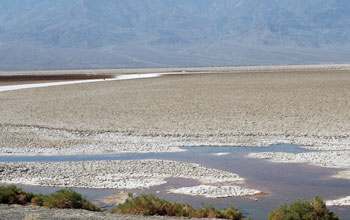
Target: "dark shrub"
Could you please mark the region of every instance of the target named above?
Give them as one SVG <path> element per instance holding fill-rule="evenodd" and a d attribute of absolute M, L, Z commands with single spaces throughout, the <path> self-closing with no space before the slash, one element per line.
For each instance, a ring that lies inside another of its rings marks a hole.
<path fill-rule="evenodd" d="M 166 210 L 170 210 L 170 203 L 164 200 L 162 200 L 152 195 L 142 195 L 135 198 L 133 198 L 129 199 L 122 204 L 119 204 L 114 211 L 115 213 L 124 214 L 128 214 L 147 215 L 164 215 L 166 214 Z"/>
<path fill-rule="evenodd" d="M 204 218 L 222 218 L 236 220 L 244 219 L 241 212 L 232 207 L 224 210 L 215 209 L 212 205 L 208 205 L 204 207 L 197 210 L 191 206 L 187 204 L 173 203 L 161 199 L 153 195 L 142 195 L 135 198 L 131 197 L 126 201 L 122 204 L 120 204 L 111 212 L 121 214 L 151 215 L 170 216 Z"/>
<path fill-rule="evenodd" d="M 43 204 L 45 196 L 41 194 L 36 195 L 34 198 L 33 197 L 31 201 L 32 205 L 39 206 L 43 206 Z"/>
<path fill-rule="evenodd" d="M 18 204 L 25 205 L 29 203 L 33 205 L 40 206 L 45 206 L 49 208 L 54 208 L 80 209 L 84 209 L 92 211 L 101 211 L 101 209 L 96 205 L 92 203 L 80 194 L 72 190 L 61 190 L 51 194 L 46 195 L 38 194 L 28 193 L 17 187 L 13 185 L 6 187 L 0 186 L 0 203 L 9 204 Z"/>
<path fill-rule="evenodd" d="M 20 188 L 15 187 L 17 186 L 12 185 L 11 186 L 5 187 L 1 186 L 0 189 L 0 203 L 9 204 L 19 204 L 24 205 L 31 202 L 31 199 L 35 196 L 33 193 L 29 193 L 25 192 Z"/>
<path fill-rule="evenodd" d="M 231 205 L 229 208 L 222 210 L 214 208 L 214 207 L 211 203 L 211 205 L 202 206 L 204 207 L 197 210 L 191 215 L 191 217 L 202 218 L 213 218 L 226 219 L 237 220 L 244 219 L 242 213 L 233 207 Z"/>
<path fill-rule="evenodd" d="M 58 207 L 56 208 L 66 209 L 64 208 L 71 209 L 86 209 L 92 211 L 100 211 L 100 208 L 90 202 L 80 194 L 72 190 L 71 189 L 67 190 L 64 189 L 48 195 L 44 196 L 42 203 L 45 207 L 51 208 Z M 39 204 L 41 203 L 40 198 L 38 202 Z"/>
<path fill-rule="evenodd" d="M 275 211 L 271 211 L 269 215 L 269 220 L 338 220 L 339 218 L 327 209 L 325 204 L 321 198 L 315 197 L 313 201 L 305 200 L 306 201 L 297 200 L 288 207 L 287 205 L 282 205 L 279 209 Z"/>

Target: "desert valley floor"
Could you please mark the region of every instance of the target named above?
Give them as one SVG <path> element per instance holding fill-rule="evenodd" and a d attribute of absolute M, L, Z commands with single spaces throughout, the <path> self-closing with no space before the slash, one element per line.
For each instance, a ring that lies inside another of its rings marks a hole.
<path fill-rule="evenodd" d="M 80 189 L 124 191 L 145 189 L 141 192 L 155 193 L 174 201 L 181 200 L 197 204 L 203 201 L 216 203 L 222 206 L 239 204 L 251 207 L 246 210 L 248 217 L 255 217 L 264 213 L 252 203 L 266 199 L 281 204 L 287 201 L 272 188 L 281 186 L 281 191 L 289 191 L 280 184 L 274 185 L 274 176 L 266 171 L 266 176 L 271 177 L 270 182 L 263 185 L 263 177 L 254 179 L 258 174 L 243 168 L 257 169 L 262 168 L 275 172 L 277 177 L 283 175 L 278 169 L 285 169 L 292 173 L 280 179 L 291 181 L 288 177 L 298 178 L 298 173 L 311 181 L 300 179 L 301 190 L 308 190 L 314 194 L 326 190 L 330 194 L 324 194 L 327 204 L 342 215 L 350 215 L 350 65 L 321 65 L 309 66 L 243 67 L 219 68 L 155 69 L 16 72 L 0 72 L 0 183 L 5 184 L 13 183 L 40 191 L 52 187 L 71 187 Z M 291 194 L 299 189 L 291 187 Z M 313 191 L 312 185 L 319 188 Z"/>

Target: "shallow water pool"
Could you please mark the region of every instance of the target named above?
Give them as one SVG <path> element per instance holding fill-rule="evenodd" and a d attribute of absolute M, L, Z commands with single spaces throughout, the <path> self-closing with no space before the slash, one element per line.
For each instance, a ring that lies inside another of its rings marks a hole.
<path fill-rule="evenodd" d="M 225 208 L 232 205 L 243 211 L 246 217 L 251 217 L 254 219 L 267 219 L 268 212 L 275 209 L 278 209 L 281 204 L 291 202 L 297 199 L 308 198 L 319 196 L 325 199 L 334 199 L 340 197 L 346 196 L 350 194 L 350 181 L 346 180 L 330 178 L 330 176 L 340 170 L 334 169 L 322 168 L 304 164 L 294 164 L 272 163 L 259 159 L 254 159 L 245 157 L 248 153 L 255 152 L 262 152 L 266 151 L 299 153 L 308 151 L 295 145 L 285 144 L 280 144 L 265 148 L 247 147 L 185 147 L 189 151 L 174 153 L 121 154 L 93 155 L 65 156 L 41 156 L 1 157 L 0 162 L 59 161 L 113 160 L 163 159 L 176 161 L 197 163 L 210 168 L 214 168 L 236 173 L 247 180 L 243 186 L 249 188 L 258 189 L 269 194 L 262 196 L 234 197 L 228 198 L 212 199 L 201 197 L 195 197 L 176 194 L 168 194 L 166 190 L 176 187 L 191 186 L 198 185 L 197 181 L 179 178 L 173 178 L 167 179 L 168 183 L 163 185 L 141 190 L 123 190 L 130 192 L 149 194 L 154 194 L 169 201 L 189 203 L 198 208 L 203 203 L 212 203 L 219 208 Z M 116 192 L 114 189 L 92 189 L 72 188 L 86 196 L 91 200 L 103 204 L 99 200 Z M 25 190 L 34 192 L 49 193 L 56 191 L 59 188 L 18 185 Z M 336 213 L 343 219 L 350 219 L 350 207 L 331 207 L 330 209 Z M 216 153 L 227 153 L 226 155 L 220 156 L 213 155 Z"/>

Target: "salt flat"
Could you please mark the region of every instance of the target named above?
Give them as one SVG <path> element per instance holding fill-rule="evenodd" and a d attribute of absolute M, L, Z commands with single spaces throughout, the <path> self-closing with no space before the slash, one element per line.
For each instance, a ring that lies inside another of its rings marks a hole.
<path fill-rule="evenodd" d="M 163 143 L 169 147 L 169 139 L 173 139 L 174 147 L 185 145 L 229 145 L 262 146 L 283 142 L 309 146 L 349 148 L 350 142 L 350 110 L 350 67 L 344 64 L 343 66 L 316 66 L 229 68 L 206 69 L 212 73 L 173 75 L 169 75 L 157 78 L 89 83 L 4 92 L 0 92 L 0 128 L 2 137 L 0 143 L 2 153 L 17 154 L 24 147 L 32 152 L 37 148 L 53 148 L 80 153 L 75 150 L 86 144 L 83 138 L 70 140 L 69 136 L 79 135 L 83 137 L 99 134 L 113 136 L 123 136 L 141 139 L 145 137 L 156 139 L 155 146 L 160 149 Z M 63 150 L 52 150 L 54 155 Z M 40 134 L 44 129 L 48 136 Z M 197 71 L 205 72 L 202 68 Z M 92 153 L 96 148 L 91 148 Z"/>
<path fill-rule="evenodd" d="M 336 176 L 340 178 L 350 178 L 349 166 L 344 157 L 350 148 L 350 65 L 321 65 L 315 66 L 264 67 L 219 68 L 152 70 L 100 71 L 107 74 L 174 72 L 157 78 L 99 82 L 0 92 L 0 155 L 50 155 L 73 154 L 165 152 L 181 151 L 180 146 L 265 146 L 282 142 L 301 145 L 317 151 L 307 154 L 281 154 L 279 162 L 289 161 L 307 163 L 319 166 L 341 168 L 345 170 Z M 269 158 L 265 155 L 258 154 L 250 156 L 261 158 Z"/>

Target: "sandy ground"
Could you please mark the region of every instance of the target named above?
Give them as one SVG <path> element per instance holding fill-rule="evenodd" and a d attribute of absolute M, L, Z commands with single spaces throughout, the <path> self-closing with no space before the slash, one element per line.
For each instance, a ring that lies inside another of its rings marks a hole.
<path fill-rule="evenodd" d="M 125 202 L 129 197 L 129 193 L 122 191 L 120 191 L 116 193 L 106 197 L 100 200 L 102 202 L 109 205 L 113 205 L 116 206 Z"/>

